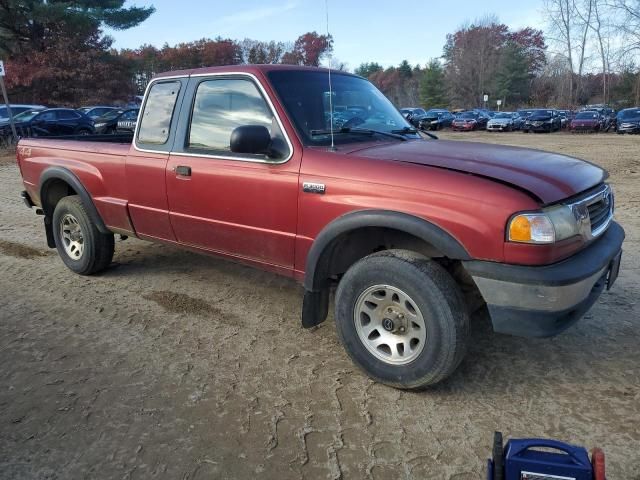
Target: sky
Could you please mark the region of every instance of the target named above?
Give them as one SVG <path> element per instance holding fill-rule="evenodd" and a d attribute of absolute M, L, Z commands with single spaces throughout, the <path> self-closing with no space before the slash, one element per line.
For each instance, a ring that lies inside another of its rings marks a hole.
<path fill-rule="evenodd" d="M 351 71 L 362 63 L 375 61 L 386 67 L 399 64 L 405 58 L 412 64 L 426 64 L 430 58 L 441 56 L 447 33 L 453 33 L 459 26 L 490 14 L 513 29 L 529 26 L 536 28 L 543 28 L 542 1 L 474 0 L 411 2 L 368 0 L 328 0 L 329 30 L 334 39 L 334 60 L 346 63 Z M 115 39 L 115 48 L 135 48 L 145 43 L 160 47 L 166 42 L 170 44 L 220 36 L 240 40 L 246 38 L 266 41 L 271 40 L 292 42 L 300 35 L 308 31 L 327 32 L 325 2 L 321 0 L 240 0 L 235 2 L 214 0 L 135 0 L 138 5 L 154 5 L 157 11 L 139 26 L 125 31 L 105 31 Z"/>

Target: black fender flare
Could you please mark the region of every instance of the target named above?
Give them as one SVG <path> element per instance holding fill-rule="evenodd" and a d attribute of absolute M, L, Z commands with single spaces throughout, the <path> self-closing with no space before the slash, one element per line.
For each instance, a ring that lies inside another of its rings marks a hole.
<path fill-rule="evenodd" d="M 453 236 L 438 226 L 422 218 L 405 213 L 386 210 L 372 210 L 352 211 L 339 217 L 324 227 L 314 241 L 306 259 L 304 286 L 307 291 L 318 291 L 326 288 L 325 281 L 326 265 L 323 265 L 323 259 L 329 251 L 332 242 L 344 233 L 364 227 L 379 227 L 390 228 L 410 234 L 432 245 L 446 256 L 452 259 L 463 260 L 471 260 L 470 256 L 461 243 Z"/>
<path fill-rule="evenodd" d="M 102 233 L 111 233 L 104 223 L 97 210 L 90 195 L 82 183 L 75 174 L 66 168 L 58 166 L 53 166 L 45 169 L 40 176 L 40 199 L 45 216 L 45 225 L 47 217 L 50 221 L 53 215 L 53 208 L 45 203 L 47 196 L 48 188 L 52 185 L 54 180 L 61 180 L 68 184 L 79 196 L 90 218 L 97 228 Z"/>

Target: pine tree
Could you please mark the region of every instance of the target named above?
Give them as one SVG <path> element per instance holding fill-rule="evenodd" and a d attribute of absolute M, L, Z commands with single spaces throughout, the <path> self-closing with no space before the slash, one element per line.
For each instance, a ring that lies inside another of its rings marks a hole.
<path fill-rule="evenodd" d="M 39 0 L 5 0 L 0 7 L 0 53 L 9 56 L 43 51 L 62 37 L 75 40 L 80 44 L 86 39 L 94 35 L 101 27 L 105 26 L 118 30 L 123 30 L 136 26 L 145 20 L 156 10 L 152 7 L 123 7 L 125 0 L 73 0 L 61 1 Z"/>
<path fill-rule="evenodd" d="M 422 105 L 426 108 L 442 108 L 447 106 L 448 102 L 445 84 L 445 75 L 443 67 L 437 59 L 431 59 L 424 71 L 420 84 L 420 98 Z"/>
<path fill-rule="evenodd" d="M 528 98 L 530 86 L 529 62 L 522 48 L 513 42 L 508 42 L 502 50 L 499 68 L 495 78 L 498 97 L 503 100 L 503 108 L 511 108 L 512 105 L 516 106 Z"/>

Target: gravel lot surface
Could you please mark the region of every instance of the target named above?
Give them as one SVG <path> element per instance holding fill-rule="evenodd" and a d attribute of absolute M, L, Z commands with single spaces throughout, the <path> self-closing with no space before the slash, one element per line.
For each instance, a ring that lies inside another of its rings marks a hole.
<path fill-rule="evenodd" d="M 541 436 L 605 448 L 609 479 L 640 480 L 640 136 L 545 134 L 444 133 L 441 137 L 529 146 L 584 157 L 609 169 L 616 194 L 617 217 L 628 233 L 619 281 L 578 325 L 554 339 L 530 340 L 494 334 L 485 316 L 473 317 L 471 349 L 459 370 L 448 381 L 424 393 L 406 393 L 374 383 L 353 366 L 337 341 L 332 319 L 313 331 L 300 329 L 301 288 L 292 281 L 231 263 L 132 239 L 117 242 L 114 267 L 90 279 L 72 274 L 45 244 L 42 219 L 26 209 L 18 197 L 21 187 L 18 169 L 10 156 L 0 159 L 0 479 L 275 478 L 482 479 L 494 429 L 500 429 L 508 436 Z"/>

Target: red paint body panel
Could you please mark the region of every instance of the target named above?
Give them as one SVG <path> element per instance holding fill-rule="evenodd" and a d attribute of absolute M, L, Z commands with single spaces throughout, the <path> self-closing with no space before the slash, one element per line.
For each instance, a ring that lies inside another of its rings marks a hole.
<path fill-rule="evenodd" d="M 297 217 L 299 155 L 280 165 L 198 157 L 172 155 L 167 166 L 167 186 L 171 221 L 179 243 L 234 255 L 291 269 L 293 265 Z M 181 177 L 172 170 L 179 165 L 189 166 L 192 172 L 190 177 Z"/>
<path fill-rule="evenodd" d="M 169 155 L 161 152 L 152 153 L 146 152 L 139 152 L 132 148 L 126 166 L 128 198 L 130 214 L 137 234 L 164 240 L 175 241 L 176 238 L 170 222 L 168 206 L 166 183 L 166 171 Z"/>
<path fill-rule="evenodd" d="M 340 146 L 334 153 L 325 148 L 303 147 L 264 73 L 274 69 L 294 69 L 303 67 L 256 65 L 212 68 L 167 74 L 174 75 L 245 72 L 254 74 L 270 97 L 293 146 L 293 157 L 282 165 L 157 152 L 142 152 L 128 145 L 97 142 L 37 139 L 21 140 L 18 150 L 18 160 L 27 191 L 38 205 L 39 201 L 40 176 L 45 168 L 55 165 L 70 169 L 87 189 L 106 225 L 114 230 L 203 252 L 214 253 L 302 279 L 308 252 L 317 236 L 332 221 L 349 212 L 368 209 L 380 209 L 411 214 L 431 222 L 456 238 L 472 258 L 533 266 L 552 263 L 573 254 L 583 246 L 572 239 L 550 246 L 505 243 L 505 227 L 514 212 L 534 210 L 577 194 L 603 181 L 607 175 L 598 167 L 569 157 L 533 150 L 474 143 L 426 140 L 397 141 L 388 139 Z M 325 183 L 325 194 L 302 192 L 303 182 Z M 180 177 L 172 170 L 179 165 L 191 167 L 191 177 Z"/>

